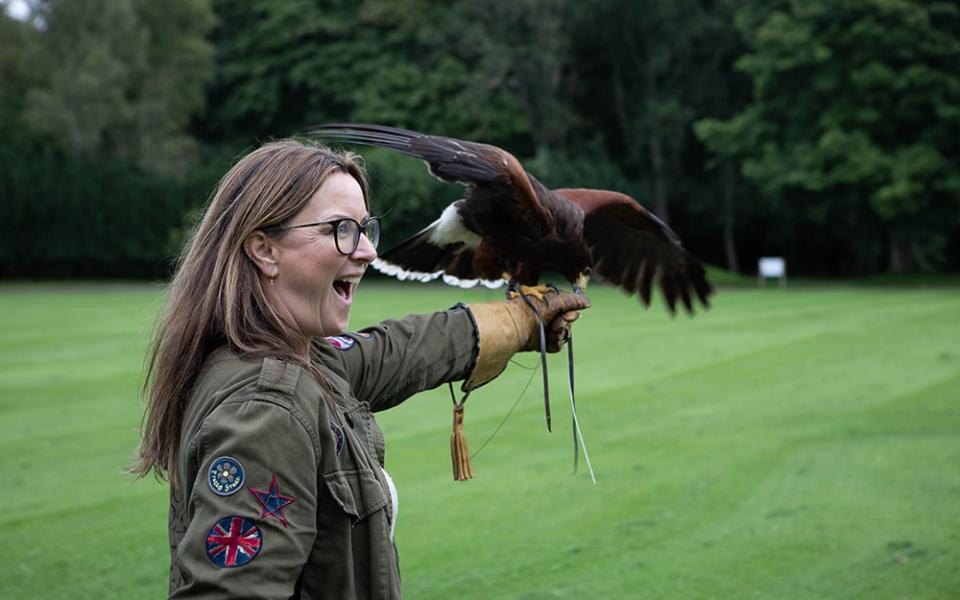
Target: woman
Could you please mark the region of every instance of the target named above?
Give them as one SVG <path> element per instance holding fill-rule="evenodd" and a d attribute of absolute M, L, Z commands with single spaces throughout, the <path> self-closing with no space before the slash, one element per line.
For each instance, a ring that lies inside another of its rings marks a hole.
<path fill-rule="evenodd" d="M 171 552 L 170 597 L 347 598 L 400 598 L 396 552 L 392 540 L 398 497 L 384 466 L 384 439 L 371 414 L 398 404 L 413 394 L 449 381 L 465 379 L 464 390 L 472 390 L 499 374 L 515 351 L 533 347 L 535 321 L 519 300 L 467 306 L 383 323 L 356 334 L 344 334 L 358 283 L 376 254 L 380 222 L 371 214 L 365 177 L 356 156 L 294 141 L 269 143 L 243 158 L 224 176 L 178 267 L 154 341 L 145 389 L 149 400 L 136 471 L 170 477 L 169 535 Z M 576 311 L 588 305 L 579 295 L 550 293 L 538 307 L 551 325 L 555 350 Z"/>

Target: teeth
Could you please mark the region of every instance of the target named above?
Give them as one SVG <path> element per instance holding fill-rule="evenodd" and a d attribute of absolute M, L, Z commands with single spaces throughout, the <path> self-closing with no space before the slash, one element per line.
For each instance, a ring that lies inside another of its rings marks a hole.
<path fill-rule="evenodd" d="M 350 276 L 338 278 L 336 281 L 351 284 L 357 284 L 361 281 L 361 276 L 357 275 L 353 276 Z"/>

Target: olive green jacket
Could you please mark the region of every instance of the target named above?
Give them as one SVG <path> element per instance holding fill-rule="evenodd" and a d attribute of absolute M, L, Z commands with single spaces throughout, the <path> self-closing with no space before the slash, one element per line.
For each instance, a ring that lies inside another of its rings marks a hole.
<path fill-rule="evenodd" d="M 170 496 L 169 531 L 171 556 L 170 593 L 173 598 L 401 598 L 396 551 L 389 534 L 393 508 L 383 472 L 384 438 L 371 413 L 393 407 L 417 392 L 467 377 L 477 357 L 477 333 L 468 309 L 460 308 L 383 323 L 360 333 L 316 340 L 312 348 L 313 361 L 327 383 L 329 391 L 303 368 L 274 359 L 242 359 L 224 348 L 215 352 L 205 363 L 186 408 L 181 431 L 181 446 Z"/>

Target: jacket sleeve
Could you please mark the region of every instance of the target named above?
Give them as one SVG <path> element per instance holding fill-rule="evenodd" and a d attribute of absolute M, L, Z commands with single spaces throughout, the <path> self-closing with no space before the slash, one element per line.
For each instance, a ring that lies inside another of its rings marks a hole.
<path fill-rule="evenodd" d="M 316 356 L 328 363 L 332 360 L 341 363 L 344 376 L 357 400 L 369 402 L 372 411 L 380 411 L 396 405 L 418 392 L 436 387 L 442 383 L 464 379 L 472 369 L 477 357 L 478 341 L 476 326 L 469 310 L 465 306 L 459 305 L 449 310 L 429 314 L 411 315 L 399 320 L 389 320 L 356 333 L 318 340 L 315 346 Z"/>
<path fill-rule="evenodd" d="M 188 505 L 192 507 L 192 517 L 176 552 L 178 564 L 184 576 L 182 587 L 172 591 L 170 598 L 288 598 L 293 595 L 296 584 L 316 537 L 317 467 L 318 444 L 303 417 L 282 402 L 264 393 L 251 397 L 225 400 L 205 418 L 190 451 L 195 452 L 197 470 Z"/>

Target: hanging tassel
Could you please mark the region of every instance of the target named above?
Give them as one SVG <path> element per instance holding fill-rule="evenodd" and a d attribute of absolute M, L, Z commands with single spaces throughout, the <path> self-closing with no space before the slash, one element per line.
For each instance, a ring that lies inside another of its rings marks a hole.
<path fill-rule="evenodd" d="M 450 440 L 453 472 L 454 481 L 462 481 L 476 477 L 473 469 L 463 428 L 464 412 L 464 404 L 468 394 L 463 397 L 460 402 L 456 401 L 451 385 L 451 395 L 454 404 L 453 411 L 453 428 Z"/>
<path fill-rule="evenodd" d="M 454 407 L 453 414 L 453 430 L 451 436 L 451 450 L 454 480 L 459 481 L 470 479 L 475 477 L 475 473 L 472 466 L 463 427 L 464 411 L 463 404 L 458 404 Z"/>

